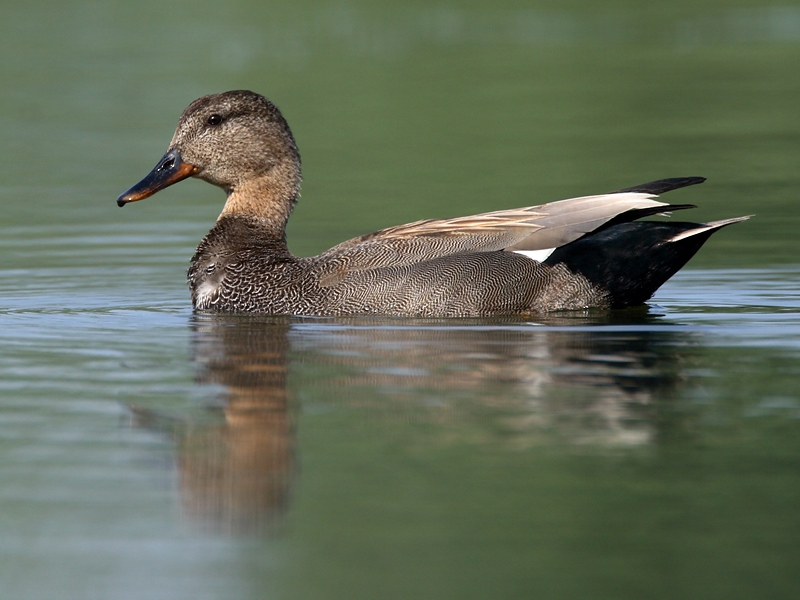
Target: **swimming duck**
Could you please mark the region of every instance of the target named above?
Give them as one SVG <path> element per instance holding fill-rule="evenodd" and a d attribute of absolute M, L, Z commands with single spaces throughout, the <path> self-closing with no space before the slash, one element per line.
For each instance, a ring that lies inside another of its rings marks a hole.
<path fill-rule="evenodd" d="M 618 308 L 642 304 L 695 254 L 713 232 L 747 217 L 703 223 L 637 221 L 643 217 L 689 208 L 693 205 L 670 205 L 654 199 L 658 194 L 705 181 L 700 176 L 660 180 L 610 193 L 444 220 L 425 220 L 385 229 L 346 241 L 314 257 L 294 257 L 287 248 L 285 227 L 299 196 L 301 177 L 300 154 L 288 124 L 276 106 L 257 93 L 241 90 L 205 96 L 191 103 L 181 116 L 167 152 L 145 178 L 117 198 L 119 207 L 148 197 L 164 188 L 192 176 L 221 187 L 228 196 L 217 222 L 197 247 L 188 272 L 193 305 L 198 310 L 305 315 L 384 315 L 430 317 L 524 315 L 592 307 Z"/>

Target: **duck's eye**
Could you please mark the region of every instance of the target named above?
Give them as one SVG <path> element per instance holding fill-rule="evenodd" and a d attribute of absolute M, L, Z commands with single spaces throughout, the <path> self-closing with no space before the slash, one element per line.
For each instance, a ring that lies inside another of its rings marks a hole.
<path fill-rule="evenodd" d="M 223 121 L 223 117 L 221 115 L 217 114 L 213 114 L 207 118 L 207 123 L 210 125 L 214 126 L 218 125 Z"/>

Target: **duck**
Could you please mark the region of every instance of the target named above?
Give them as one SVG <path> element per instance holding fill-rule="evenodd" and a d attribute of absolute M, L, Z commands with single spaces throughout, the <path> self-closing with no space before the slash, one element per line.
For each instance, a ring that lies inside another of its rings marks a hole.
<path fill-rule="evenodd" d="M 472 317 L 531 316 L 560 311 L 625 308 L 645 304 L 662 284 L 683 267 L 715 231 L 753 215 L 702 223 L 640 220 L 647 217 L 696 207 L 689 204 L 668 204 L 656 199 L 660 194 L 706 181 L 701 177 L 681 177 L 659 180 L 603 194 L 567 199 L 538 205 L 440 220 L 428 219 L 384 229 L 345 241 L 314 257 L 295 257 L 288 249 L 285 227 L 300 195 L 301 155 L 288 124 L 276 105 L 253 91 L 237 90 L 200 97 L 184 109 L 167 151 L 149 174 L 117 198 L 119 207 L 150 197 L 158 191 L 192 176 L 224 189 L 227 198 L 217 221 L 198 246 L 189 264 L 188 279 L 193 307 L 198 311 L 316 316 Z"/>

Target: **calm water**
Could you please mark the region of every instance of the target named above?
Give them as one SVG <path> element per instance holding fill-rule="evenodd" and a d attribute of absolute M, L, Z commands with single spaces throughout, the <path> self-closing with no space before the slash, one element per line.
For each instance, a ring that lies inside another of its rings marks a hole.
<path fill-rule="evenodd" d="M 8 3 L 0 20 L 2 136 L 0 145 L 0 597 L 17 599 L 342 598 L 795 598 L 800 590 L 800 261 L 800 168 L 800 6 L 759 2 L 575 3 L 388 4 L 304 2 L 285 3 Z M 290 246 L 300 254 L 314 253 L 352 235 L 397 223 L 511 207 L 615 189 L 666 176 L 705 174 L 708 183 L 672 194 L 674 201 L 698 203 L 697 220 L 756 213 L 756 219 L 718 233 L 692 262 L 641 310 L 556 314 L 540 320 L 345 320 L 194 315 L 184 281 L 188 257 L 221 208 L 220 191 L 189 181 L 120 211 L 113 199 L 150 169 L 163 152 L 183 106 L 202 93 L 250 87 L 280 104 L 298 138 L 306 175 L 303 197 L 290 227 Z"/>

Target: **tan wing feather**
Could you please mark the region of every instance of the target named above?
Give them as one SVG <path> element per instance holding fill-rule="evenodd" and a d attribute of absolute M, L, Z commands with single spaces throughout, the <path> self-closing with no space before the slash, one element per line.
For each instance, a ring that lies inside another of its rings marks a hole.
<path fill-rule="evenodd" d="M 615 217 L 630 210 L 667 206 L 667 204 L 653 199 L 654 195 L 639 193 L 617 193 L 577 198 L 550 203 L 538 208 L 546 214 L 535 222 L 542 227 L 533 232 L 522 241 L 505 249 L 514 251 L 521 250 L 529 251 L 556 248 L 571 242 L 598 228 Z"/>

